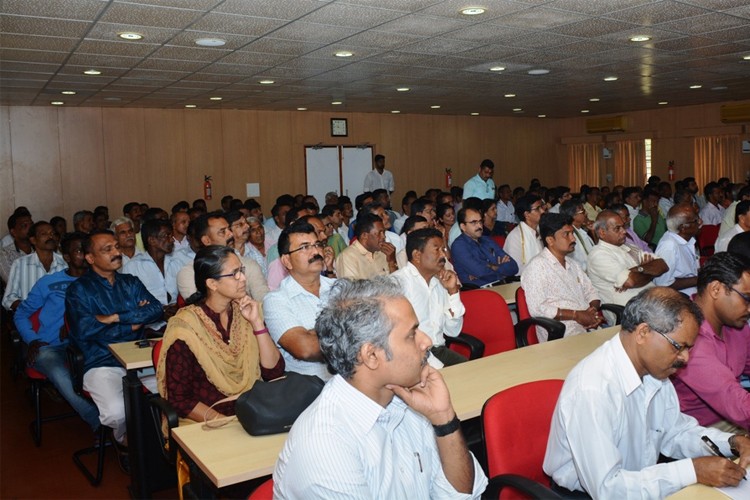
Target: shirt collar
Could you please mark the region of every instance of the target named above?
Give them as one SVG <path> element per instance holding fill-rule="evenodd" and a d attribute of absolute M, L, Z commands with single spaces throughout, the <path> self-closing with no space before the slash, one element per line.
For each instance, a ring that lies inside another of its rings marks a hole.
<path fill-rule="evenodd" d="M 629 395 L 641 386 L 643 382 L 638 374 L 632 361 L 625 350 L 620 336 L 624 334 L 621 331 L 616 337 L 612 339 L 612 345 L 614 356 L 614 365 L 612 369 L 619 374 L 621 383 L 626 395 Z"/>
<path fill-rule="evenodd" d="M 378 421 L 386 420 L 383 424 L 392 429 L 402 419 L 408 406 L 395 395 L 388 406 L 384 408 L 353 386 L 339 375 L 335 375 L 329 382 L 330 388 L 334 393 L 339 403 L 346 406 L 348 412 L 353 417 L 347 420 L 347 424 L 359 435 L 365 435 L 370 432 Z"/>

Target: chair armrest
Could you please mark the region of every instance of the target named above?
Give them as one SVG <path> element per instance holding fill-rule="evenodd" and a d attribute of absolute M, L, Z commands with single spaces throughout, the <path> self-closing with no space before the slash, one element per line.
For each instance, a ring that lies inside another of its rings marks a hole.
<path fill-rule="evenodd" d="M 459 291 L 463 291 L 476 290 L 480 288 L 479 286 L 471 283 L 462 283 Z"/>
<path fill-rule="evenodd" d="M 11 364 L 11 373 L 15 381 L 18 375 L 24 371 L 25 364 L 25 359 L 22 339 L 19 332 L 14 327 L 10 332 L 10 338 L 11 340 L 13 360 Z"/>
<path fill-rule="evenodd" d="M 547 330 L 548 334 L 548 341 L 557 340 L 564 337 L 565 331 L 565 325 L 559 321 L 550 318 L 536 317 L 533 317 L 518 321 L 514 328 L 517 348 L 528 346 L 527 331 L 530 326 L 535 325 L 540 326 Z"/>
<path fill-rule="evenodd" d="M 469 360 L 481 358 L 483 356 L 485 348 L 485 344 L 478 338 L 462 332 L 457 337 L 452 337 L 444 336 L 446 347 L 450 347 L 451 344 L 459 344 L 468 348 L 470 352 Z"/>
<path fill-rule="evenodd" d="M 516 282 L 520 282 L 521 278 L 517 275 L 512 275 L 514 276 L 509 276 L 500 281 L 500 283 L 505 284 L 513 283 Z"/>
<path fill-rule="evenodd" d="M 563 499 L 558 494 L 541 484 L 522 476 L 513 474 L 503 474 L 491 478 L 482 498 L 493 499 L 499 498 L 501 490 L 505 487 L 511 487 L 535 499 Z"/>
<path fill-rule="evenodd" d="M 616 320 L 616 324 L 620 324 L 622 316 L 624 310 L 624 306 L 610 303 L 600 304 L 600 309 L 603 311 L 607 311 L 612 312 L 615 316 Z"/>
<path fill-rule="evenodd" d="M 67 344 L 66 351 L 68 362 L 75 392 L 80 395 L 83 391 L 82 387 L 85 362 L 83 352 L 71 343 Z"/>
<path fill-rule="evenodd" d="M 149 399 L 151 416 L 164 458 L 170 463 L 175 463 L 176 457 L 176 447 L 169 444 L 172 443 L 171 430 L 179 425 L 179 418 L 177 413 L 173 406 L 166 400 L 158 395 L 154 395 Z M 166 419 L 167 427 L 167 436 L 164 435 L 162 423 Z"/>

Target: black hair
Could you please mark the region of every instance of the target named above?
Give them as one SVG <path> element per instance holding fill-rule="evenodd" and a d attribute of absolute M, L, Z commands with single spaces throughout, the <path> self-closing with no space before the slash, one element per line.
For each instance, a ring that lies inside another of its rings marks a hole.
<path fill-rule="evenodd" d="M 280 203 L 278 202 L 272 207 L 271 211 L 272 217 L 276 217 L 279 215 L 281 208 L 285 206 L 290 208 L 290 209 L 294 207 L 294 202 L 290 203 L 284 202 Z"/>
<path fill-rule="evenodd" d="M 412 232 L 407 236 L 406 243 L 406 252 L 409 263 L 412 261 L 414 249 L 423 252 L 428 240 L 434 238 L 438 238 L 442 239 L 443 237 L 442 233 L 438 230 L 433 228 L 422 228 L 424 229 L 419 229 Z"/>
<path fill-rule="evenodd" d="M 355 197 L 355 200 L 354 205 L 357 210 L 361 210 L 359 209 L 365 204 L 365 200 L 368 198 L 374 198 L 372 194 L 373 193 L 368 191 L 363 193 L 362 193 Z"/>
<path fill-rule="evenodd" d="M 525 221 L 525 213 L 531 211 L 533 204 L 537 202 L 543 200 L 538 195 L 528 194 L 523 196 L 516 200 L 515 207 L 515 211 L 517 215 L 521 221 Z"/>
<path fill-rule="evenodd" d="M 347 196 L 339 196 L 338 202 L 338 206 L 340 210 L 344 210 L 346 204 L 350 204 L 351 206 L 352 202 L 351 199 Z"/>
<path fill-rule="evenodd" d="M 486 167 L 494 170 L 495 166 L 493 161 L 489 159 L 484 159 L 480 164 L 480 168 L 482 168 Z"/>
<path fill-rule="evenodd" d="M 317 237 L 317 233 L 315 227 L 308 222 L 304 221 L 297 221 L 282 230 L 277 243 L 277 248 L 279 252 L 279 255 L 284 255 L 289 253 L 290 247 L 290 234 L 313 234 Z"/>
<path fill-rule="evenodd" d="M 579 210 L 579 207 L 583 207 L 581 201 L 577 199 L 571 199 L 564 202 L 560 205 L 559 213 L 568 216 L 572 219 L 576 214 Z"/>
<path fill-rule="evenodd" d="M 187 212 L 190 208 L 190 206 L 188 202 L 184 200 L 182 200 L 173 205 L 171 209 L 171 213 L 174 214 L 182 211 Z"/>
<path fill-rule="evenodd" d="M 232 195 L 226 195 L 221 198 L 221 203 L 222 207 L 225 203 L 229 203 L 234 199 Z"/>
<path fill-rule="evenodd" d="M 320 213 L 321 217 L 330 217 L 336 212 L 334 211 L 339 211 L 341 210 L 338 205 L 332 204 L 326 204 L 322 209 Z"/>
<path fill-rule="evenodd" d="M 191 235 L 194 240 L 202 245 L 201 238 L 207 234 L 208 234 L 209 225 L 209 221 L 213 219 L 224 219 L 224 214 L 219 211 L 216 211 L 204 214 L 191 221 L 191 225 L 193 226 L 193 234 Z"/>
<path fill-rule="evenodd" d="M 83 243 L 86 239 L 88 235 L 82 232 L 78 231 L 74 231 L 66 234 L 62 236 L 60 243 L 60 248 L 63 255 L 69 254 L 71 245 L 75 241 L 81 241 L 83 248 Z"/>
<path fill-rule="evenodd" d="M 93 241 L 93 237 L 97 235 L 106 234 L 115 237 L 114 232 L 108 229 L 96 229 L 88 234 L 84 240 L 83 239 L 82 248 L 84 255 L 92 253 Z"/>
<path fill-rule="evenodd" d="M 243 204 L 244 208 L 251 211 L 255 209 L 260 209 L 261 207 L 260 203 L 254 199 L 252 198 L 248 198 Z"/>
<path fill-rule="evenodd" d="M 171 231 L 173 229 L 171 222 L 161 219 L 151 219 L 144 222 L 141 226 L 140 230 L 144 248 L 144 250 L 148 251 L 150 246 L 149 241 L 149 237 L 157 237 L 162 228 L 167 228 Z"/>
<path fill-rule="evenodd" d="M 41 226 L 46 225 L 51 225 L 50 223 L 44 220 L 40 220 L 31 225 L 31 226 L 28 233 L 28 238 L 32 238 L 36 237 L 36 233 Z"/>
<path fill-rule="evenodd" d="M 440 204 L 439 204 L 436 210 L 436 216 L 438 219 L 442 219 L 442 217 L 446 214 L 448 210 L 454 210 L 454 206 L 452 204 L 448 203 L 442 203 Z"/>
<path fill-rule="evenodd" d="M 406 219 L 402 227 L 401 234 L 408 234 L 417 223 L 422 222 L 427 222 L 427 220 L 424 216 L 414 215 L 416 216 L 411 216 Z"/>
<path fill-rule="evenodd" d="M 240 211 L 236 210 L 232 210 L 227 212 L 223 213 L 224 218 L 225 218 L 230 226 L 235 222 L 240 219 L 244 217 L 242 213 Z"/>
<path fill-rule="evenodd" d="M 9 231 L 15 229 L 17 223 L 19 218 L 26 217 L 30 217 L 30 215 L 21 213 L 18 213 L 14 212 L 8 219 L 7 223 L 8 229 Z"/>
<path fill-rule="evenodd" d="M 134 208 L 137 206 L 140 207 L 140 203 L 136 202 L 128 202 L 130 203 L 126 203 L 123 207 L 123 215 L 125 215 L 129 216 L 129 214 L 132 210 Z"/>
<path fill-rule="evenodd" d="M 739 224 L 739 217 L 746 214 L 750 211 L 750 200 L 743 200 L 738 202 L 735 209 L 735 218 L 734 220 L 735 224 Z"/>
<path fill-rule="evenodd" d="M 750 260 L 742 255 L 730 252 L 719 252 L 710 257 L 701 267 L 698 272 L 697 287 L 699 296 L 703 293 L 709 284 L 714 281 L 718 281 L 727 287 L 730 287 L 738 282 L 741 278 L 743 273 L 750 272 Z"/>
<path fill-rule="evenodd" d="M 245 207 L 244 206 L 242 200 L 234 198 L 233 198 L 231 202 L 230 203 L 230 207 L 229 207 L 231 211 L 238 210 Z"/>
<path fill-rule="evenodd" d="M 379 160 L 385 160 L 385 156 L 381 154 L 377 154 L 376 156 L 375 154 L 374 161 L 377 162 Z"/>
<path fill-rule="evenodd" d="M 229 255 L 234 253 L 233 249 L 220 245 L 209 245 L 201 249 L 197 252 L 193 263 L 194 275 L 194 281 L 196 288 L 196 292 L 187 299 L 187 304 L 194 304 L 207 298 L 207 288 L 206 283 L 208 279 L 214 279 L 221 274 L 223 265 Z"/>
<path fill-rule="evenodd" d="M 540 219 L 538 231 L 545 247 L 549 247 L 546 239 L 548 236 L 552 236 L 566 225 L 572 225 L 572 218 L 568 215 L 560 213 L 543 213 Z"/>
<path fill-rule="evenodd" d="M 382 225 L 382 219 L 378 216 L 374 214 L 370 213 L 360 213 L 357 218 L 355 230 L 355 235 L 360 239 L 362 234 L 369 233 L 374 228 L 376 223 L 380 222 Z"/>
<path fill-rule="evenodd" d="M 745 231 L 747 232 L 740 233 L 734 236 L 729 243 L 727 248 L 728 252 L 732 253 L 736 255 L 741 255 L 749 259 L 750 259 L 750 231 Z"/>
<path fill-rule="evenodd" d="M 410 215 L 412 216 L 416 215 L 420 212 L 424 212 L 427 205 L 434 205 L 431 199 L 424 197 L 420 197 L 422 198 L 418 198 L 412 202 L 410 210 Z"/>

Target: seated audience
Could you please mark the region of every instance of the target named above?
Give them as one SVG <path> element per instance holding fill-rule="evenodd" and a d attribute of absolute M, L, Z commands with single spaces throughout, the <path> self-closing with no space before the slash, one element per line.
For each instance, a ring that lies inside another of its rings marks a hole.
<path fill-rule="evenodd" d="M 58 235 L 62 238 L 67 232 L 67 222 L 65 218 L 59 216 L 55 216 L 50 219 L 50 223 L 53 227 Z"/>
<path fill-rule="evenodd" d="M 563 322 L 566 327 L 565 336 L 576 335 L 598 327 L 604 322 L 599 310 L 601 302 L 598 294 L 585 272 L 571 256 L 577 243 L 570 217 L 564 214 L 544 213 L 540 219 L 539 230 L 545 247 L 543 251 L 531 260 L 521 275 L 521 284 L 525 292 L 529 313 L 533 316 L 552 318 Z M 537 336 L 540 342 L 547 341 L 548 331 L 543 328 L 537 328 Z"/>
<path fill-rule="evenodd" d="M 122 260 L 123 266 L 137 255 L 145 252 L 136 246 L 136 235 L 134 222 L 127 217 L 121 217 L 114 220 L 110 225 L 110 230 L 114 233 L 121 256 Z M 139 205 L 137 210 L 141 210 Z"/>
<path fill-rule="evenodd" d="M 455 269 L 461 283 L 481 286 L 498 281 L 514 275 L 518 272 L 518 265 L 495 241 L 488 237 L 481 234 L 483 230 L 481 212 L 470 208 L 462 208 L 458 213 L 457 221 L 462 233 L 454 242 L 451 248 Z"/>
<path fill-rule="evenodd" d="M 744 232 L 750 231 L 750 199 L 748 200 L 744 200 L 738 203 L 735 208 L 735 225 L 730 229 L 718 237 L 714 247 L 716 253 L 726 251 L 729 243 L 735 235 Z"/>
<path fill-rule="evenodd" d="M 598 215 L 602 210 L 598 203 L 601 201 L 602 197 L 599 189 L 595 187 L 590 187 L 585 185 L 581 187 L 581 195 L 584 202 L 583 207 L 589 220 L 593 223 L 596 219 Z"/>
<path fill-rule="evenodd" d="M 296 421 L 279 456 L 273 476 L 275 499 L 329 498 L 333 497 L 398 499 L 425 498 L 478 498 L 487 486 L 487 480 L 480 466 L 466 446 L 445 382 L 438 371 L 427 365 L 430 338 L 417 328 L 418 320 L 409 303 L 403 296 L 397 284 L 383 278 L 371 281 L 343 281 L 336 288 L 329 303 L 321 312 L 315 325 L 326 360 L 336 375 L 325 387 L 322 393 Z"/>
<path fill-rule="evenodd" d="M 567 497 L 581 498 L 581 493 L 586 492 L 594 498 L 663 498 L 695 482 L 713 486 L 736 486 L 742 479 L 750 462 L 750 438 L 699 426 L 695 419 L 680 412 L 676 392 L 667 378 L 688 363 L 688 349 L 694 344 L 701 319 L 700 310 L 685 296 L 669 288 L 658 287 L 642 291 L 625 306 L 620 333 L 582 360 L 567 376 L 554 412 L 543 469 L 552 479 L 552 489 Z M 725 458 L 712 455 L 701 439 L 704 435 L 709 437 L 725 455 L 740 454 L 739 465 Z M 660 454 L 677 460 L 656 464 Z"/>
<path fill-rule="evenodd" d="M 483 228 L 483 236 L 504 236 L 506 235 L 504 224 L 497 222 L 497 210 L 495 201 L 492 199 L 484 199 L 482 208 Z"/>
<path fill-rule="evenodd" d="M 525 195 L 515 202 L 516 212 L 520 222 L 507 236 L 503 249 L 518 265 L 518 274 L 520 274 L 531 259 L 543 250 L 543 245 L 538 233 L 538 224 L 541 216 L 545 211 L 544 201 L 537 195 Z"/>
<path fill-rule="evenodd" d="M 264 276 L 267 280 L 268 271 L 267 254 L 267 249 L 265 245 L 265 229 L 260 218 L 251 216 L 246 219 L 249 227 L 249 235 L 248 240 L 245 246 L 245 254 L 252 259 L 259 265 Z"/>
<path fill-rule="evenodd" d="M 338 231 L 342 224 L 343 220 L 340 208 L 336 205 L 325 205 L 322 210 L 320 216 L 325 227 L 325 231 L 328 237 L 327 241 L 327 245 L 333 249 L 335 258 L 349 245 L 344 239 Z"/>
<path fill-rule="evenodd" d="M 293 223 L 305 222 L 311 225 L 314 229 L 321 247 L 322 254 L 324 259 L 324 268 L 321 274 L 333 279 L 337 276 L 333 270 L 335 257 L 333 249 L 327 244 L 328 238 L 328 234 L 325 226 L 320 218 L 314 215 L 305 215 L 295 220 Z M 283 279 L 287 277 L 289 273 L 283 262 L 277 258 L 268 265 L 268 285 L 270 290 L 277 290 Z M 278 246 L 275 246 L 276 252 L 278 252 Z M 289 222 L 288 226 L 293 224 Z"/>
<path fill-rule="evenodd" d="M 658 205 L 659 211 L 662 216 L 666 216 L 670 208 L 674 205 L 672 188 L 669 182 L 663 181 L 658 184 L 658 190 L 659 198 Z"/>
<path fill-rule="evenodd" d="M 725 209 L 721 204 L 723 197 L 723 192 L 720 186 L 714 182 L 710 182 L 704 187 L 705 204 L 701 209 L 699 215 L 705 225 L 720 225 L 723 218 Z"/>
<path fill-rule="evenodd" d="M 728 252 L 742 255 L 750 259 L 750 231 L 746 232 L 735 235 L 729 243 L 727 250 Z"/>
<path fill-rule="evenodd" d="M 281 203 L 277 203 L 272 208 L 271 213 L 272 217 L 266 220 L 265 225 L 265 240 L 266 249 L 277 243 L 278 238 L 285 225 L 286 215 L 293 207 L 292 203 L 285 202 Z"/>
<path fill-rule="evenodd" d="M 631 186 L 622 190 L 622 199 L 625 206 L 629 213 L 630 229 L 633 229 L 633 223 L 639 212 L 639 208 L 641 204 L 642 196 L 640 187 Z"/>
<path fill-rule="evenodd" d="M 7 224 L 9 231 L 10 243 L 0 248 L 0 282 L 7 284 L 9 279 L 12 264 L 17 259 L 24 256 L 32 254 L 34 249 L 29 239 L 29 232 L 33 223 L 32 219 L 27 210 L 21 210 L 17 209 L 8 219 Z"/>
<path fill-rule="evenodd" d="M 460 285 L 456 273 L 445 268 L 447 261 L 444 250 L 445 242 L 438 229 L 427 228 L 411 232 L 407 237 L 406 251 L 409 261 L 407 265 L 393 274 L 400 284 L 404 294 L 411 304 L 417 316 L 420 329 L 430 337 L 432 344 L 430 351 L 442 364 L 449 366 L 467 361 L 466 358 L 446 347 L 444 336 L 455 337 L 461 332 L 465 310 L 459 295 Z"/>
<path fill-rule="evenodd" d="M 648 253 L 652 253 L 652 249 L 647 242 L 640 238 L 631 227 L 630 213 L 627 207 L 623 204 L 618 203 L 610 205 L 608 209 L 616 212 L 622 219 L 625 230 L 625 244 L 636 248 Z"/>
<path fill-rule="evenodd" d="M 736 193 L 734 200 L 726 209 L 722 221 L 719 232 L 719 238 L 728 231 L 735 227 L 736 223 L 736 209 L 738 204 L 743 201 L 750 200 L 750 184 L 736 186 L 740 186 Z"/>
<path fill-rule="evenodd" d="M 129 219 L 132 225 L 135 237 L 135 245 L 138 250 L 144 251 L 143 244 L 140 233 L 140 227 L 144 210 L 139 202 L 128 202 L 123 207 L 123 216 Z M 110 227 L 110 230 L 114 230 L 112 227 L 116 221 L 114 221 Z M 132 254 L 128 256 L 132 258 Z M 124 263 L 127 260 L 123 259 Z"/>
<path fill-rule="evenodd" d="M 713 255 L 700 270 L 698 276 L 698 292 L 694 302 L 702 311 L 704 318 L 690 354 L 690 363 L 674 375 L 673 380 L 683 412 L 697 419 L 701 425 L 716 427 L 727 432 L 746 433 L 750 426 L 750 394 L 740 383 L 741 376 L 750 374 L 750 268 L 750 259 L 725 252 Z"/>
<path fill-rule="evenodd" d="M 442 234 L 445 242 L 448 243 L 451 230 L 456 223 L 456 213 L 452 203 L 444 203 L 439 205 L 436 210 L 436 222 L 435 226 Z"/>
<path fill-rule="evenodd" d="M 190 218 L 187 212 L 187 208 L 184 210 L 180 210 L 174 213 L 169 217 L 173 228 L 173 241 L 174 243 L 173 252 L 179 251 L 180 249 L 189 248 L 189 242 L 187 236 L 187 230 L 190 220 Z"/>
<path fill-rule="evenodd" d="M 559 213 L 571 218 L 573 231 L 576 241 L 573 252 L 569 256 L 578 263 L 585 273 L 588 266 L 587 258 L 589 253 L 593 248 L 595 243 L 588 232 L 593 228 L 593 224 L 587 217 L 582 205 L 579 200 L 575 199 L 565 201 L 561 204 Z"/>
<path fill-rule="evenodd" d="M 341 226 L 336 230 L 342 237 L 348 246 L 350 243 L 350 239 L 348 235 L 349 225 L 353 217 L 353 206 L 349 197 L 340 195 L 338 205 L 341 211 L 342 222 Z"/>
<path fill-rule="evenodd" d="M 633 230 L 641 239 L 649 244 L 652 248 L 656 247 L 667 230 L 666 221 L 667 212 L 661 213 L 659 207 L 659 193 L 653 189 L 648 188 L 644 191 L 641 209 L 632 221 Z"/>
<path fill-rule="evenodd" d="M 397 270 L 395 247 L 385 241 L 385 229 L 381 217 L 373 214 L 364 212 L 357 217 L 356 230 L 357 239 L 335 259 L 334 269 L 338 278 L 366 279 L 389 274 Z"/>
<path fill-rule="evenodd" d="M 664 260 L 668 267 L 667 271 L 653 280 L 654 284 L 658 286 L 668 286 L 682 292 L 690 297 L 697 291 L 696 287 L 698 271 L 698 257 L 695 238 L 700 228 L 698 219 L 691 205 L 687 204 L 679 204 L 672 207 L 667 216 L 667 224 L 669 231 L 665 233 L 656 249 L 655 255 Z"/>
<path fill-rule="evenodd" d="M 481 198 L 474 197 L 464 199 L 462 206 L 456 210 L 456 215 L 461 208 L 468 209 L 472 209 L 482 214 L 484 201 Z M 454 225 L 450 228 L 448 236 L 448 247 L 450 248 L 458 237 L 462 234 L 462 230 L 460 224 L 454 222 Z"/>
<path fill-rule="evenodd" d="M 247 296 L 242 262 L 228 246 L 210 245 L 197 252 L 194 264 L 197 293 L 190 299 L 191 304 L 183 308 L 170 320 L 165 333 L 157 369 L 157 379 L 160 394 L 174 406 L 180 417 L 200 422 L 207 418 L 234 414 L 234 402 L 223 403 L 208 411 L 212 405 L 227 396 L 237 395 L 250 389 L 257 379 L 271 380 L 283 375 L 284 361 L 264 325 L 260 311 L 260 304 Z"/>
<path fill-rule="evenodd" d="M 86 210 L 82 210 L 75 213 L 73 217 L 73 221 L 74 231 L 82 232 L 85 234 L 89 234 L 94 228 L 94 215 L 92 211 Z"/>

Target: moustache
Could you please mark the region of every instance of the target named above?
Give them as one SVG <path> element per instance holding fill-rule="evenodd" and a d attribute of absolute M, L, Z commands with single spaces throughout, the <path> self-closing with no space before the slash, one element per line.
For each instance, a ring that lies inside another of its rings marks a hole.
<path fill-rule="evenodd" d="M 111 262 L 120 261 L 122 261 L 122 256 L 118 255 L 111 258 Z"/>
<path fill-rule="evenodd" d="M 672 368 L 679 369 L 683 368 L 688 364 L 681 360 L 677 360 L 672 364 Z"/>
<path fill-rule="evenodd" d="M 232 246 L 234 245 L 235 239 L 232 237 L 230 237 L 227 241 L 226 246 Z"/>
<path fill-rule="evenodd" d="M 446 264 L 447 262 L 446 258 L 442 257 L 441 257 L 438 262 L 440 264 Z"/>
<path fill-rule="evenodd" d="M 425 355 L 422 361 L 421 367 L 422 366 L 423 367 L 427 365 L 428 364 L 429 354 L 429 350 Z"/>
<path fill-rule="evenodd" d="M 58 242 L 54 239 L 51 238 L 47 240 L 46 239 L 45 244 L 49 244 L 52 243 L 56 245 L 57 243 Z"/>
<path fill-rule="evenodd" d="M 310 264 L 311 264 L 318 260 L 322 262 L 324 262 L 324 259 L 322 255 L 318 254 L 317 254 L 313 256 L 308 260 L 309 265 Z"/>

